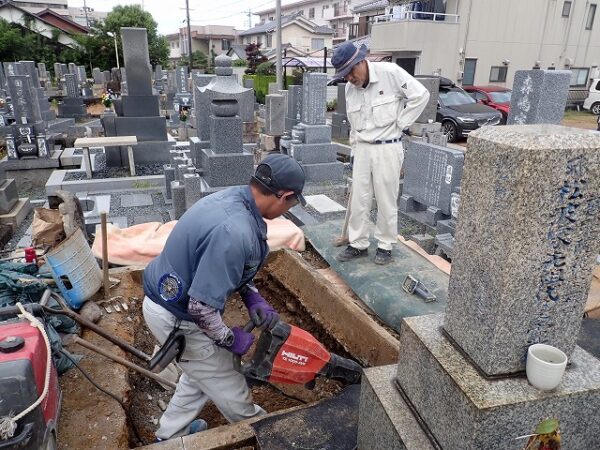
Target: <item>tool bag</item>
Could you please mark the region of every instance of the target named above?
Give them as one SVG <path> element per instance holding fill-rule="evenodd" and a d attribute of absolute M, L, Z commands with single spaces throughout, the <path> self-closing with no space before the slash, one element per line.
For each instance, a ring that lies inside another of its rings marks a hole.
<path fill-rule="evenodd" d="M 181 321 L 177 320 L 174 328 L 168 336 L 164 343 L 152 358 L 149 363 L 149 369 L 154 373 L 161 373 L 173 360 L 180 361 L 186 346 L 185 334 L 184 331 L 179 329 Z"/>

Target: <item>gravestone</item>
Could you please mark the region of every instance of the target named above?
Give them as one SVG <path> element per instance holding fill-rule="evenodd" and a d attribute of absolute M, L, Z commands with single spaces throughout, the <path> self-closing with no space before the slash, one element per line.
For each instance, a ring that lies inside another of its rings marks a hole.
<path fill-rule="evenodd" d="M 20 65 L 23 69 L 25 74 L 29 77 L 32 97 L 33 101 L 37 103 L 36 109 L 39 109 L 40 113 L 40 120 L 48 122 L 53 120 L 56 118 L 56 114 L 50 110 L 50 104 L 44 90 L 41 86 L 37 68 L 35 62 L 31 61 L 21 61 Z"/>
<path fill-rule="evenodd" d="M 275 94 L 270 94 L 265 97 L 266 105 L 265 128 L 265 133 L 272 136 L 280 136 L 284 134 L 285 128 L 285 99 L 283 95 Z"/>
<path fill-rule="evenodd" d="M 75 63 L 68 63 L 68 73 L 73 74 L 77 76 L 78 75 L 77 71 L 77 67 Z"/>
<path fill-rule="evenodd" d="M 192 94 L 189 89 L 188 80 L 188 70 L 187 66 L 181 66 L 176 69 L 176 92 L 174 101 L 179 105 L 179 109 L 176 111 L 181 111 L 182 108 L 187 109 L 192 106 Z"/>
<path fill-rule="evenodd" d="M 54 76 L 57 81 L 61 78 L 63 74 L 62 69 L 62 65 L 59 63 L 55 63 L 53 64 Z"/>
<path fill-rule="evenodd" d="M 125 70 L 121 72 L 126 74 L 127 84 L 127 93 L 122 94 L 120 108 L 114 107 L 119 116 L 106 116 L 102 119 L 106 136 L 136 136 L 138 143 L 133 149 L 136 164 L 157 163 L 166 163 L 170 161 L 169 146 L 166 124 L 166 120 L 159 115 L 159 99 L 157 95 L 153 95 L 151 69 L 149 58 L 147 38 L 147 30 L 143 28 L 125 28 L 121 29 Z M 129 160 L 126 147 L 107 147 L 107 166 L 128 166 Z"/>
<path fill-rule="evenodd" d="M 404 214 L 422 223 L 433 226 L 440 220 L 450 219 L 451 213 L 451 195 L 460 185 L 464 161 L 464 153 L 461 151 L 414 140 L 409 142 L 405 150 L 404 165 L 404 178 L 403 193 L 399 200 L 399 212 Z"/>
<path fill-rule="evenodd" d="M 86 72 L 85 67 L 86 66 L 80 65 L 76 67 L 76 69 L 77 81 L 82 88 L 87 82 L 87 76 Z"/>
<path fill-rule="evenodd" d="M 30 79 L 27 75 L 14 75 L 7 77 L 8 90 L 14 110 L 15 121 L 19 124 L 41 122 L 41 114 L 38 102 L 34 100 L 31 88 Z"/>
<path fill-rule="evenodd" d="M 303 76 L 302 109 L 302 122 L 292 128 L 292 139 L 288 148 L 282 148 L 282 152 L 285 152 L 296 159 L 303 168 L 308 182 L 339 181 L 343 180 L 343 164 L 337 160 L 336 146 L 331 141 L 331 127 L 325 123 L 326 101 L 326 86 L 327 78 L 326 74 L 306 72 Z"/>
<path fill-rule="evenodd" d="M 60 117 L 80 119 L 87 116 L 87 112 L 86 107 L 79 93 L 77 77 L 75 74 L 66 74 L 63 76 L 65 87 L 66 95 L 58 105 L 58 117 Z"/>
<path fill-rule="evenodd" d="M 42 80 L 46 81 L 48 79 L 48 75 L 47 70 L 45 63 L 38 63 L 37 65 L 39 78 Z"/>
<path fill-rule="evenodd" d="M 332 113 L 332 137 L 340 139 L 349 139 L 350 126 L 348 121 L 346 109 L 346 100 L 345 93 L 346 83 L 338 83 L 337 88 L 337 104 L 336 111 Z"/>
<path fill-rule="evenodd" d="M 440 77 L 424 78 L 421 77 L 416 80 L 423 85 L 428 91 L 430 95 L 427 105 L 415 123 L 422 123 L 424 124 L 436 122 L 437 108 L 439 95 Z"/>
<path fill-rule="evenodd" d="M 526 446 L 526 439 L 542 420 L 550 417 L 559 419 L 563 449 L 600 448 L 600 435 L 589 431 L 600 428 L 600 361 L 576 346 L 584 309 L 600 244 L 600 136 L 586 130 L 550 125 L 483 127 L 470 134 L 462 181 L 460 209 L 446 313 L 403 319 L 399 340 L 400 354 L 395 373 L 375 374 L 370 368 L 364 372 L 357 447 L 374 449 L 406 448 L 408 424 L 399 427 L 385 418 L 410 419 L 419 433 L 423 429 L 436 445 L 426 442 L 420 446 L 407 448 L 459 450 L 488 448 L 518 450 Z M 523 373 L 528 346 L 543 342 L 565 351 L 570 362 L 560 384 L 554 391 L 541 391 L 530 385 Z M 399 394 L 383 388 L 391 384 L 397 386 Z M 372 439 L 376 436 L 386 436 L 385 440 Z"/>
<path fill-rule="evenodd" d="M 92 76 L 94 80 L 94 84 L 98 84 L 100 85 L 104 84 L 104 75 L 100 69 L 98 68 L 93 68 L 92 72 Z"/>
<path fill-rule="evenodd" d="M 302 115 L 302 85 L 289 85 L 288 88 L 288 97 L 286 114 L 285 121 L 285 130 L 291 132 L 292 128 L 300 123 Z"/>
<path fill-rule="evenodd" d="M 555 70 L 520 70 L 515 73 L 513 85 L 510 109 L 506 124 L 514 124 L 518 125 L 547 123 L 559 125 L 563 118 L 569 90 L 571 71 Z"/>

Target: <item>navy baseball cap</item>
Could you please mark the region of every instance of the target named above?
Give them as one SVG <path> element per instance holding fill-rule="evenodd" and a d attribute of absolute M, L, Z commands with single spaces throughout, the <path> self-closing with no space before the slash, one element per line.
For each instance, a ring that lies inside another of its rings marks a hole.
<path fill-rule="evenodd" d="M 298 162 L 292 157 L 282 154 L 271 154 L 264 158 L 261 163 L 257 166 L 255 173 L 252 178 L 257 181 L 273 193 L 277 193 L 280 191 L 293 191 L 302 205 L 305 206 L 306 202 L 302 195 L 302 191 L 305 183 L 305 175 L 304 171 Z"/>
<path fill-rule="evenodd" d="M 334 50 L 333 56 L 331 60 L 332 65 L 335 67 L 336 71 L 333 78 L 338 79 L 345 78 L 350 72 L 355 65 L 365 59 L 367 51 L 367 47 L 363 44 L 358 48 L 351 42 L 346 42 Z"/>

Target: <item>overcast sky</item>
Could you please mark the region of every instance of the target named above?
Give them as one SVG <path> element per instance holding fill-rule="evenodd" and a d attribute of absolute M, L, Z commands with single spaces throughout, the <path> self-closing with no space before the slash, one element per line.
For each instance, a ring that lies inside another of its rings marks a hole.
<path fill-rule="evenodd" d="M 275 0 L 215 0 L 211 1 L 203 0 L 189 0 L 190 10 L 190 20 L 192 25 L 218 24 L 235 26 L 239 30 L 248 29 L 248 10 L 259 11 L 271 7 L 275 8 Z M 151 13 L 158 24 L 158 29 L 161 34 L 168 34 L 176 32 L 184 24 L 185 16 L 185 0 L 139 0 L 135 1 L 119 0 L 86 0 L 87 6 L 99 11 L 109 12 L 115 5 L 143 4 L 144 9 Z M 69 7 L 83 6 L 83 0 L 69 0 Z M 258 21 L 258 16 L 252 16 L 252 24 L 255 25 Z M 282 4 L 288 4 L 298 0 L 282 0 Z"/>

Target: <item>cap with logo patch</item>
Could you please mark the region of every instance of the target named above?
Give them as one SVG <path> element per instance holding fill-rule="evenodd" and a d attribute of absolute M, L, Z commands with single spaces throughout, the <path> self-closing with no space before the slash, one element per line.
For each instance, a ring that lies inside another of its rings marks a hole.
<path fill-rule="evenodd" d="M 305 182 L 305 175 L 304 171 L 298 162 L 293 158 L 289 156 L 281 154 L 272 154 L 263 159 L 261 163 L 257 166 L 255 173 L 252 178 L 257 181 L 271 192 L 276 193 L 280 191 L 293 191 L 301 204 L 305 206 L 306 202 L 302 194 Z"/>

